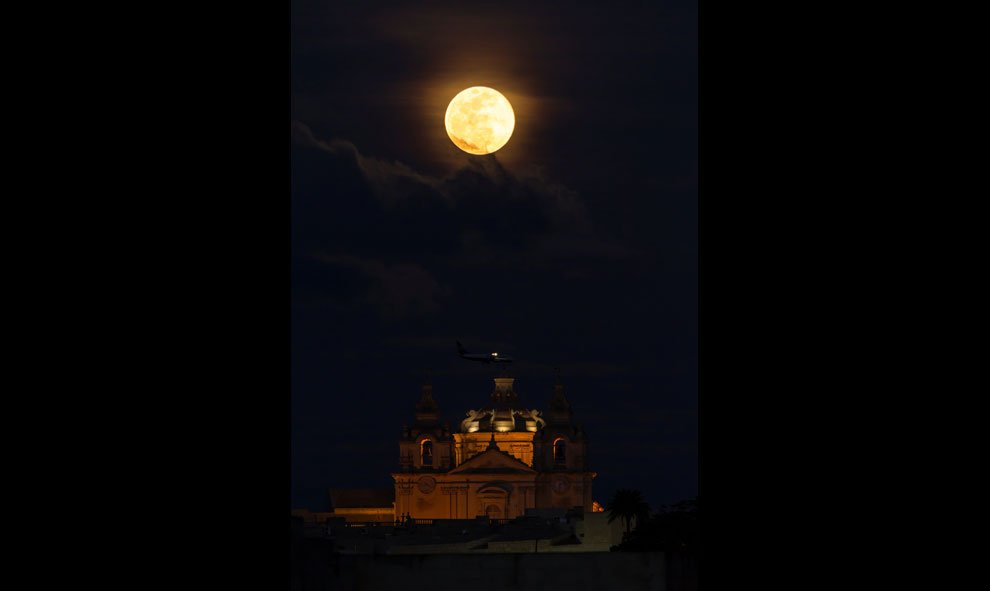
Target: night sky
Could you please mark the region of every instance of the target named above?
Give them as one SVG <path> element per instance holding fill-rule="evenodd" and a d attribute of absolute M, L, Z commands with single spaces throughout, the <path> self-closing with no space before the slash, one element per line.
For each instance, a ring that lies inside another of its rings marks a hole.
<path fill-rule="evenodd" d="M 291 358 L 292 506 L 325 511 L 328 488 L 391 486 L 401 425 L 410 423 L 425 375 L 430 375 L 443 416 L 454 429 L 467 411 L 487 403 L 495 369 L 457 357 L 456 340 L 474 352 L 497 351 L 516 358 L 510 369 L 524 405 L 546 410 L 558 367 L 576 418 L 590 436 L 595 498 L 603 503 L 619 488 L 638 488 L 654 507 L 698 495 L 698 66 L 696 5 L 691 1 L 601 3 L 555 7 L 529 2 L 337 2 L 294 0 L 292 5 L 291 104 L 292 287 Z M 491 156 L 470 156 L 452 145 L 443 126 L 444 110 L 457 91 L 480 84 L 503 92 L 515 109 L 516 127 L 507 145 Z"/>

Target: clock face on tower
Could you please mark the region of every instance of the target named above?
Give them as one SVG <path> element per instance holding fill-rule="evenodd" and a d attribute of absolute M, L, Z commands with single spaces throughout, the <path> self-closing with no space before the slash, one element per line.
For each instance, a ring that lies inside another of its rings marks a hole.
<path fill-rule="evenodd" d="M 556 476 L 553 480 L 551 485 L 554 492 L 558 493 L 562 493 L 566 492 L 569 487 L 569 483 L 566 477 L 560 476 Z"/>
<path fill-rule="evenodd" d="M 434 478 L 430 476 L 425 476 L 420 478 L 418 482 L 418 487 L 420 491 L 424 494 L 428 494 L 432 492 L 435 488 L 436 482 Z"/>

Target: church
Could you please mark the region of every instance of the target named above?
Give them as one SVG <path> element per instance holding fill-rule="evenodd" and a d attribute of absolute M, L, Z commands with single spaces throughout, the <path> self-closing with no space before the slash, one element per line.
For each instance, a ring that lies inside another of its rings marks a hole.
<path fill-rule="evenodd" d="M 489 402 L 476 410 L 469 410 L 452 433 L 448 424 L 441 424 L 440 410 L 430 384 L 424 385 L 412 424 L 403 428 L 399 446 L 399 470 L 393 473 L 395 519 L 471 519 L 482 516 L 492 519 L 513 519 L 524 515 L 527 509 L 581 509 L 593 512 L 592 482 L 597 474 L 588 469 L 588 437 L 574 422 L 571 408 L 564 394 L 564 388 L 558 378 L 546 413 L 524 407 L 514 389 L 514 377 L 496 377 Z"/>

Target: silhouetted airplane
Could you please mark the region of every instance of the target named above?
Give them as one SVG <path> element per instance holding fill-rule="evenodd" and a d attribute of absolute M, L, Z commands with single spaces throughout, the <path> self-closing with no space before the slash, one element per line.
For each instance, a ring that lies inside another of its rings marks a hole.
<path fill-rule="evenodd" d="M 512 358 L 508 357 L 500 357 L 498 353 L 494 352 L 489 354 L 474 354 L 468 353 L 461 343 L 457 340 L 458 351 L 460 356 L 465 359 L 487 363 L 507 363 L 512 362 Z"/>

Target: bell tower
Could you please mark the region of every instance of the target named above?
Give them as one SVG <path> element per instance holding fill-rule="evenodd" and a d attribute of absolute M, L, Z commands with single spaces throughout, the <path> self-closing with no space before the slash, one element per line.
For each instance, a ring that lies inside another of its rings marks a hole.
<path fill-rule="evenodd" d="M 564 507 L 583 506 L 587 512 L 592 509 L 591 484 L 597 474 L 588 470 L 588 438 L 581 426 L 574 423 L 571 406 L 565 395 L 565 388 L 558 374 L 548 409 L 546 426 L 538 434 L 534 441 L 535 468 L 541 473 L 537 490 L 537 501 L 541 507 Z"/>
<path fill-rule="evenodd" d="M 433 386 L 429 382 L 422 385 L 420 401 L 415 406 L 414 421 L 412 425 L 403 427 L 400 443 L 399 471 L 444 471 L 452 467 L 452 440 L 448 425 L 440 423 L 440 409 L 433 397 Z"/>

